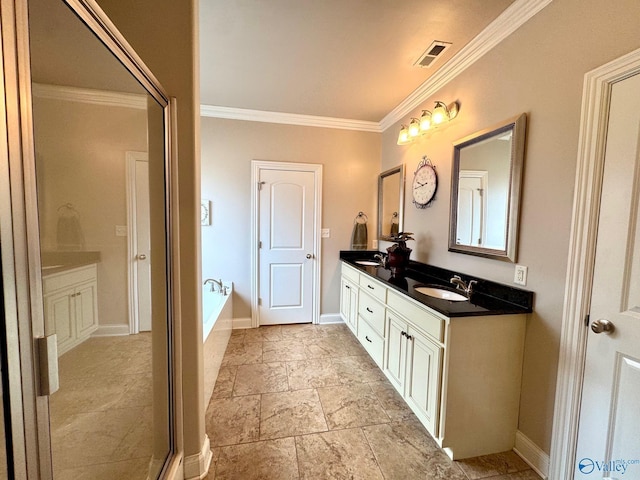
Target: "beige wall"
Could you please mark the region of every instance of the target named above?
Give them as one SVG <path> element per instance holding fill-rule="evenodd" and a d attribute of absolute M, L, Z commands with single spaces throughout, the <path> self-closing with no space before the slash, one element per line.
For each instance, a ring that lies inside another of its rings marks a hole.
<path fill-rule="evenodd" d="M 529 115 L 523 189 L 518 263 L 529 267 L 528 289 L 535 292 L 535 311 L 528 320 L 519 429 L 546 452 L 550 450 L 556 376 L 574 185 L 583 78 L 586 72 L 640 46 L 637 20 L 640 16 L 640 2 L 633 0 L 606 2 L 598 0 L 556 0 L 484 57 L 447 85 L 422 107 L 431 108 L 434 100 L 461 101 L 461 112 L 456 120 L 418 143 L 407 146 L 396 146 L 399 124 L 384 132 L 382 151 L 383 169 L 405 161 L 409 172 L 414 170 L 422 155 L 427 154 L 437 166 L 440 181 L 437 199 L 433 207 L 425 210 L 415 210 L 407 196 L 405 229 L 415 232 L 414 257 L 418 260 L 509 284 L 513 282 L 514 264 L 447 252 L 452 141 L 523 112 Z M 407 117 L 420 114 L 418 109 Z"/>
<path fill-rule="evenodd" d="M 56 235 L 59 207 L 70 202 L 78 213 L 85 241 L 84 251 L 100 251 L 101 259 L 98 265 L 98 316 L 100 325 L 128 324 L 127 269 L 127 236 L 119 237 L 115 235 L 115 225 L 127 226 L 126 181 L 126 151 L 147 151 L 147 110 L 107 106 L 34 97 L 34 114 L 42 250 L 57 251 Z"/>
<path fill-rule="evenodd" d="M 204 278 L 212 277 L 234 282 L 234 316 L 238 318 L 251 317 L 251 248 L 250 244 L 251 220 L 251 160 L 262 160 L 323 164 L 323 202 L 322 228 L 331 228 L 331 238 L 322 239 L 322 271 L 321 314 L 335 314 L 339 313 L 339 250 L 350 248 L 353 220 L 359 211 L 364 211 L 369 217 L 369 246 L 375 237 L 375 219 L 377 178 L 380 168 L 380 135 L 355 131 L 226 120 L 202 117 L 202 197 L 212 201 L 212 226 L 202 227 L 202 273 Z"/>
<path fill-rule="evenodd" d="M 199 128 L 199 77 L 197 25 L 198 21 L 197 0 L 139 0 L 134 2 L 122 0 L 98 0 L 99 4 L 133 47 L 169 94 L 177 99 L 177 142 L 179 169 L 180 261 L 181 301 L 182 369 L 184 425 L 184 449 L 187 456 L 199 453 L 204 435 L 204 406 L 202 397 L 203 379 L 200 265 L 199 204 L 200 193 Z"/>

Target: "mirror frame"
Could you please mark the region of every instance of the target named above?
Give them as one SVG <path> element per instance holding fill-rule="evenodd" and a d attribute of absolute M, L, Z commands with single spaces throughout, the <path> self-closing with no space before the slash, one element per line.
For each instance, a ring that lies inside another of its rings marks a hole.
<path fill-rule="evenodd" d="M 517 259 L 517 245 L 519 225 L 519 215 L 525 144 L 527 116 L 523 113 L 496 125 L 474 133 L 455 142 L 452 168 L 449 240 L 449 251 L 480 256 L 507 261 L 515 263 Z M 511 150 L 508 199 L 507 209 L 505 249 L 491 249 L 482 247 L 457 244 L 455 240 L 457 235 L 458 191 L 461 149 L 509 131 L 513 131 Z"/>
<path fill-rule="evenodd" d="M 405 180 L 405 168 L 404 163 L 398 166 L 385 171 L 379 174 L 378 179 L 378 207 L 377 230 L 377 236 L 379 240 L 389 240 L 391 239 L 390 235 L 384 235 L 382 231 L 383 199 L 383 183 L 384 179 L 396 174 L 399 174 L 399 192 L 398 223 L 399 231 L 402 232 L 404 227 L 404 212 Z"/>

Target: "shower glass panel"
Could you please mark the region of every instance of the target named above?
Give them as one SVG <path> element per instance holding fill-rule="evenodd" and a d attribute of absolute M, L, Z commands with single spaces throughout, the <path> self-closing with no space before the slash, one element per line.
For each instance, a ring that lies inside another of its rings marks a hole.
<path fill-rule="evenodd" d="M 29 0 L 29 13 L 35 147 L 45 333 L 57 335 L 60 389 L 50 397 L 51 448 L 54 478 L 158 478 L 171 452 L 170 405 L 166 203 L 165 193 L 166 171 L 163 109 L 62 0 Z"/>

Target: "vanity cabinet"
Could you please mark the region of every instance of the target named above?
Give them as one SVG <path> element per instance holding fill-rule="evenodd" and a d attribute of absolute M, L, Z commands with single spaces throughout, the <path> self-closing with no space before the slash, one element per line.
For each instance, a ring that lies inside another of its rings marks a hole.
<path fill-rule="evenodd" d="M 434 438 L 450 457 L 455 459 L 471 457 L 510 450 L 514 447 L 518 418 L 526 314 L 485 315 L 448 317 L 343 262 L 342 269 L 342 282 L 350 282 L 351 289 L 342 291 L 343 296 L 351 296 L 353 288 L 358 288 L 357 331 L 356 336 L 412 410 Z M 353 285 L 355 274 L 359 274 L 357 287 Z M 351 299 L 342 298 L 343 302 L 350 304 Z M 343 312 L 346 323 L 349 316 Z"/>
<path fill-rule="evenodd" d="M 358 302 L 359 290 L 358 286 L 359 278 L 359 273 L 353 269 L 349 268 L 349 270 L 344 270 L 341 279 L 340 313 L 343 320 L 353 333 L 357 336 L 358 332 Z"/>
<path fill-rule="evenodd" d="M 93 264 L 46 275 L 43 275 L 43 282 L 45 327 L 47 334 L 57 334 L 58 356 L 63 354 L 86 340 L 98 327 L 97 294 L 97 266 Z"/>

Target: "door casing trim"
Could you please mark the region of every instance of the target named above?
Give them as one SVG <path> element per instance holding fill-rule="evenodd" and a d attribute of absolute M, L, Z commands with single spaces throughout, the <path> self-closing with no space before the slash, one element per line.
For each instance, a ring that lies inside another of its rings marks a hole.
<path fill-rule="evenodd" d="M 640 48 L 587 73 L 584 79 L 573 210 L 568 259 L 562 327 L 551 446 L 549 479 L 574 479 L 579 417 L 586 355 L 587 333 L 585 318 L 590 309 L 596 246 L 596 239 L 601 197 L 611 91 L 613 84 L 640 73 Z"/>
<path fill-rule="evenodd" d="M 314 237 L 313 254 L 315 258 L 313 269 L 313 277 L 314 281 L 312 307 L 312 324 L 318 324 L 320 320 L 321 257 L 320 241 L 322 216 L 322 176 L 323 168 L 321 164 L 299 163 L 280 162 L 260 160 L 252 160 L 251 167 L 252 171 L 251 178 L 251 327 L 256 329 L 260 324 L 258 303 L 259 295 L 259 196 L 258 194 L 260 173 L 262 169 L 290 171 L 302 171 L 314 173 L 314 203 Z"/>

